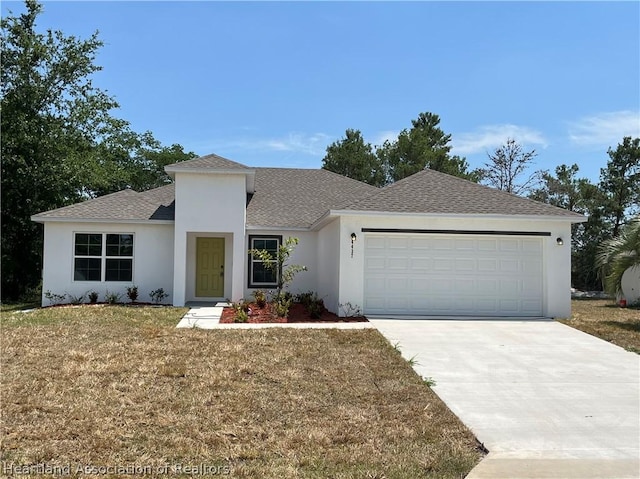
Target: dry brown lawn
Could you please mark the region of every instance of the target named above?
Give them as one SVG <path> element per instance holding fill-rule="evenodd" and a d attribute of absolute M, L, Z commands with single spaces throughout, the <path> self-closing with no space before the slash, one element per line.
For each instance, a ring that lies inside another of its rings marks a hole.
<path fill-rule="evenodd" d="M 156 473 L 169 466 L 174 474 L 180 465 L 196 467 L 195 473 L 228 472 L 230 477 L 283 478 L 463 478 L 483 456 L 471 434 L 376 330 L 179 330 L 174 327 L 186 310 L 178 308 L 83 307 L 50 308 L 29 313 L 3 312 L 0 390 L 2 395 L 1 458 L 5 465 L 45 464 L 50 466 L 71 464 L 72 475 L 78 466 L 109 467 L 139 466 Z M 112 468 L 105 477 L 130 477 Z"/>
<path fill-rule="evenodd" d="M 572 316 L 570 320 L 561 320 L 561 322 L 580 330 L 603 339 L 633 352 L 640 353 L 640 308 L 620 308 L 611 300 L 601 300 L 581 299 L 572 301 Z"/>

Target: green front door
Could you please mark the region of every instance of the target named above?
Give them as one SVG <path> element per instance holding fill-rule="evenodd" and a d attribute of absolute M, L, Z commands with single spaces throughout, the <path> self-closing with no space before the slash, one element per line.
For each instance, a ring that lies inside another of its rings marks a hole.
<path fill-rule="evenodd" d="M 216 238 L 198 237 L 196 240 L 196 297 L 223 297 L 224 293 L 224 238 Z"/>

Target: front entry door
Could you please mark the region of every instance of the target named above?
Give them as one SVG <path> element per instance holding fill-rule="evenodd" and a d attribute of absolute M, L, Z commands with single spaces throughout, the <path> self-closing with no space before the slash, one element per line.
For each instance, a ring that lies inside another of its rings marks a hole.
<path fill-rule="evenodd" d="M 196 297 L 222 297 L 224 294 L 224 238 L 216 238 L 198 237 L 196 240 Z"/>

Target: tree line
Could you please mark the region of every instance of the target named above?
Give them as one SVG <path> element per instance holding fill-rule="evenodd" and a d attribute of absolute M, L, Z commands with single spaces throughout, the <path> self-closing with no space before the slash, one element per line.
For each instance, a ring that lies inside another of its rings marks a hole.
<path fill-rule="evenodd" d="M 451 154 L 451 135 L 444 132 L 439 126 L 440 118 L 435 113 L 423 112 L 412 123 L 411 128 L 402 130 L 395 141 L 386 140 L 382 146 L 375 147 L 365 141 L 359 129 L 347 129 L 344 136 L 327 147 L 322 163 L 322 168 L 377 186 L 385 186 L 427 168 L 446 173 L 579 213 L 588 217 L 587 222 L 572 225 L 572 283 L 574 287 L 584 289 L 601 289 L 602 281 L 597 260 L 599 249 L 604 243 L 619 236 L 624 225 L 632 222 L 640 212 L 640 138 L 624 137 L 615 149 L 608 148 L 606 165 L 600 170 L 600 181 L 594 182 L 580 176 L 578 164 L 561 164 L 552 172 L 540 170 L 532 171 L 537 154 L 535 150 L 527 151 L 514 139 L 510 139 L 488 154 L 484 167 L 470 170 L 466 159 Z"/>
<path fill-rule="evenodd" d="M 9 15 L 1 20 L 0 48 L 2 55 L 0 98 L 1 104 L 1 217 L 2 239 L 1 248 L 2 300 L 17 299 L 39 284 L 42 265 L 42 227 L 30 221 L 30 216 L 37 213 L 128 188 L 140 191 L 163 185 L 171 181 L 162 168 L 168 164 L 196 157 L 194 153 L 184 151 L 182 145 L 163 146 L 150 132 L 136 133 L 127 121 L 116 117 L 113 113 L 119 106 L 115 99 L 92 84 L 92 75 L 102 69 L 95 64 L 96 53 L 104 45 L 96 33 L 85 41 L 56 31 L 37 32 L 36 21 L 43 8 L 36 0 L 26 0 L 26 12 L 18 16 Z"/>

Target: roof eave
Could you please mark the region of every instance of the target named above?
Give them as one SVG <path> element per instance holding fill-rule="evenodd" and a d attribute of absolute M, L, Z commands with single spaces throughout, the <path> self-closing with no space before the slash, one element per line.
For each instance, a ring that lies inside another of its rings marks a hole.
<path fill-rule="evenodd" d="M 579 214 L 573 215 L 531 215 L 503 214 L 478 214 L 466 213 L 462 214 L 444 213 L 397 212 L 383 211 L 352 210 L 330 210 L 318 220 L 314 224 L 314 226 L 326 218 L 344 215 L 361 216 L 405 216 L 443 218 L 470 219 L 473 218 L 496 219 L 538 220 L 549 221 L 567 221 L 574 223 L 586 222 L 588 218 Z"/>
<path fill-rule="evenodd" d="M 254 225 L 248 224 L 244 227 L 246 231 L 299 231 L 297 232 L 305 231 L 307 232 L 311 230 L 309 227 L 295 226 L 272 226 Z"/>
<path fill-rule="evenodd" d="M 36 215 L 32 215 L 30 219 L 35 222 L 40 223 L 54 222 L 59 223 L 97 223 L 126 224 L 159 224 L 157 225 L 166 224 L 174 224 L 175 220 L 134 219 L 124 219 L 102 218 L 83 218 L 61 217 L 45 217 Z"/>

